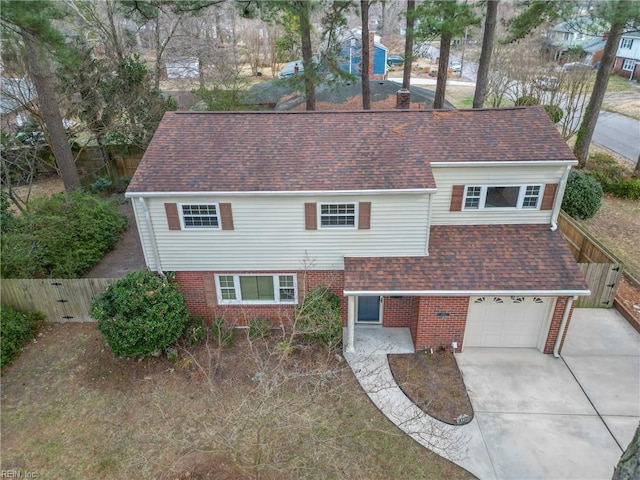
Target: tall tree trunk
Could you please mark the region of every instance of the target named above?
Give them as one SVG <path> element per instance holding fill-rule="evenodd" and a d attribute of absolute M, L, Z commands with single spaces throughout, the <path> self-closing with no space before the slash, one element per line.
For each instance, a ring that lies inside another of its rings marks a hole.
<path fill-rule="evenodd" d="M 361 0 L 361 21 L 362 25 L 361 42 L 361 74 L 362 94 L 363 110 L 371 110 L 371 105 L 370 80 L 369 75 L 370 58 L 369 37 L 369 0 Z"/>
<path fill-rule="evenodd" d="M 445 98 L 447 77 L 450 52 L 450 48 L 452 37 L 451 33 L 442 33 L 440 45 L 440 54 L 438 68 L 436 89 L 433 108 L 435 109 L 439 109 L 443 108 Z"/>
<path fill-rule="evenodd" d="M 311 111 L 315 110 L 315 82 L 314 78 L 315 74 L 315 69 L 313 63 L 313 57 L 311 37 L 310 4 L 306 1 L 302 0 L 295 3 L 299 16 L 301 42 L 304 70 L 303 76 L 304 80 L 304 89 L 306 100 L 306 110 Z"/>
<path fill-rule="evenodd" d="M 21 35 L 24 42 L 28 66 L 38 97 L 38 101 L 46 126 L 51 145 L 66 192 L 70 193 L 82 185 L 76 167 L 66 131 L 55 95 L 53 79 L 47 59 L 43 57 L 31 35 L 23 29 Z"/>
<path fill-rule="evenodd" d="M 638 159 L 636 164 L 635 169 L 636 172 L 640 172 L 640 155 L 639 153 Z"/>
<path fill-rule="evenodd" d="M 620 22 L 612 25 L 604 47 L 603 54 L 600 67 L 597 73 L 592 93 L 585 111 L 585 114 L 577 134 L 573 152 L 578 160 L 578 167 L 583 168 L 587 164 L 589 148 L 608 83 L 609 77 L 612 71 L 618 45 L 626 23 Z"/>
<path fill-rule="evenodd" d="M 484 101 L 487 89 L 488 76 L 490 65 L 494 41 L 497 16 L 498 0 L 487 0 L 487 10 L 484 31 L 482 48 L 477 75 L 476 86 L 473 103 L 473 108 L 482 108 L 484 105 Z"/>
<path fill-rule="evenodd" d="M 403 77 L 402 88 L 409 91 L 412 69 L 412 62 L 414 42 L 415 9 L 415 0 L 407 0 L 406 19 L 406 30 L 405 41 L 404 60 Z"/>
<path fill-rule="evenodd" d="M 629 480 L 638 479 L 640 475 L 640 426 L 638 426 L 632 440 L 623 454 L 614 470 L 612 480 Z"/>

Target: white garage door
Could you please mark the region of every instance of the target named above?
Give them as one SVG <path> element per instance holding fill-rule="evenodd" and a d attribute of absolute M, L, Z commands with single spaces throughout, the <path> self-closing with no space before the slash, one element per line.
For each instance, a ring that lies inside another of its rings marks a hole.
<path fill-rule="evenodd" d="M 471 297 L 468 313 L 464 341 L 464 347 L 539 347 L 542 330 L 547 324 L 547 319 L 554 299 L 549 297 L 500 297 L 487 296 L 483 297 Z"/>

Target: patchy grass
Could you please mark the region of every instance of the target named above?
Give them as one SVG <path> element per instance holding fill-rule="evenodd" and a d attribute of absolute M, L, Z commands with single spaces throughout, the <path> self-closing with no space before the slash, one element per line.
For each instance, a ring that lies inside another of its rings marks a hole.
<path fill-rule="evenodd" d="M 419 352 L 412 354 L 389 355 L 389 363 L 394 377 L 399 386 L 412 401 L 427 414 L 443 422 L 451 424 L 466 423 L 473 418 L 473 411 L 462 376 L 458 368 L 457 363 L 451 350 L 430 352 Z"/>
<path fill-rule="evenodd" d="M 609 78 L 607 89 L 607 93 L 616 92 L 620 92 L 637 90 L 637 87 L 632 84 L 629 80 L 618 75 L 612 74 Z"/>
<path fill-rule="evenodd" d="M 603 101 L 603 110 L 620 114 L 640 121 L 640 89 L 631 86 L 632 90 L 611 93 L 607 92 Z"/>
<path fill-rule="evenodd" d="M 382 479 L 444 478 L 473 479 L 469 473 L 418 445 L 392 425 L 371 403 L 340 356 L 315 347 L 301 346 L 287 359 L 275 354 L 280 337 L 276 334 L 266 343 L 249 343 L 242 331 L 234 348 L 218 350 L 209 342 L 189 352 L 181 351 L 179 360 L 173 364 L 167 358 L 117 359 L 106 347 L 94 324 L 48 324 L 38 339 L 6 371 L 2 379 L 2 450 L 0 469 L 36 472 L 39 478 L 181 479 L 206 478 L 226 479 L 353 478 Z"/>
<path fill-rule="evenodd" d="M 638 239 L 640 239 L 640 200 L 620 199 L 606 193 L 603 200 L 603 205 L 597 214 L 591 219 L 577 222 L 585 228 L 625 264 L 626 269 L 636 278 L 640 278 L 640 255 L 638 255 Z"/>
<path fill-rule="evenodd" d="M 475 87 L 473 86 L 447 85 L 445 98 L 457 108 L 471 108 L 473 104 L 473 99 L 475 91 Z M 435 89 L 435 85 L 433 88 Z"/>

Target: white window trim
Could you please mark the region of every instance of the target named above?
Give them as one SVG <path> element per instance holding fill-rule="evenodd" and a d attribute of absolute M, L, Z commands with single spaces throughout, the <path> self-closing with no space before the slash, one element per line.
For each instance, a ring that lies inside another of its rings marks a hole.
<path fill-rule="evenodd" d="M 623 49 L 631 49 L 633 45 L 633 40 L 635 39 L 629 38 L 623 38 L 621 39 L 620 48 Z M 627 43 L 628 43 L 628 45 L 624 45 Z"/>
<path fill-rule="evenodd" d="M 633 71 L 635 66 L 635 61 L 632 59 L 625 59 L 622 64 L 622 70 L 627 71 Z M 628 67 L 625 67 L 625 65 L 628 65 Z"/>
<path fill-rule="evenodd" d="M 317 202 L 317 229 L 323 229 L 330 230 L 339 229 L 356 230 L 358 229 L 359 213 L 359 202 Z M 323 226 L 322 223 L 322 206 L 331 205 L 349 205 L 354 204 L 354 226 L 345 225 Z"/>
<path fill-rule="evenodd" d="M 534 210 L 540 210 L 544 193 L 544 184 L 534 183 L 529 184 L 507 184 L 485 185 L 472 184 L 464 186 L 464 194 L 462 202 L 462 211 L 477 211 L 481 210 L 496 211 Z M 494 187 L 519 187 L 519 192 L 516 207 L 485 207 L 487 193 L 487 189 Z M 540 187 L 537 204 L 535 207 L 524 207 L 523 204 L 527 187 Z M 478 208 L 472 208 L 466 207 L 467 194 L 469 187 L 480 187 L 481 189 Z"/>
<path fill-rule="evenodd" d="M 265 274 L 257 273 L 243 273 L 239 274 L 229 273 L 214 274 L 218 304 L 223 305 L 298 305 L 298 292 L 297 275 L 292 273 Z M 272 277 L 274 286 L 274 300 L 250 300 L 246 301 L 241 299 L 240 277 L 247 276 L 255 277 L 259 276 L 268 277 Z M 294 299 L 291 301 L 280 301 L 280 287 L 279 276 L 293 276 Z M 220 276 L 233 276 L 236 300 L 222 299 L 222 292 L 220 284 Z"/>
<path fill-rule="evenodd" d="M 181 225 L 181 230 L 222 230 L 222 224 L 219 205 L 217 202 L 209 202 L 205 203 L 189 202 L 190 203 L 185 202 L 185 203 L 178 203 L 178 209 Z M 217 227 L 211 226 L 186 226 L 185 223 L 183 211 L 183 206 L 215 206 L 216 210 L 216 214 L 218 226 Z"/>

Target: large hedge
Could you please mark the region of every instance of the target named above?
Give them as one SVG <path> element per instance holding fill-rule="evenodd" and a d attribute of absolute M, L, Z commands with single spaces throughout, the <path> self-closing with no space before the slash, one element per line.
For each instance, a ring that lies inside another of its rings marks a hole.
<path fill-rule="evenodd" d="M 585 220 L 593 217 L 598 211 L 602 205 L 603 189 L 598 181 L 582 172 L 573 170 L 569 175 L 562 203 L 562 209 L 570 216 L 578 219 Z"/>
<path fill-rule="evenodd" d="M 3 367 L 11 362 L 19 353 L 27 342 L 34 338 L 44 321 L 44 317 L 41 313 L 35 312 L 27 312 L 4 306 L 0 308 L 0 367 Z"/>
<path fill-rule="evenodd" d="M 113 248 L 127 225 L 126 216 L 119 212 L 114 202 L 105 200 L 80 190 L 68 196 L 61 194 L 34 199 L 29 203 L 26 211 L 19 215 L 11 216 L 11 226 L 2 234 L 2 277 L 7 278 L 70 278 L 82 276 L 98 263 L 107 251 Z"/>
<path fill-rule="evenodd" d="M 184 297 L 177 285 L 168 278 L 164 278 L 146 269 L 129 274 L 113 283 L 103 292 L 95 297 L 92 302 L 91 316 L 98 321 L 98 328 L 103 334 L 107 343 L 118 357 L 147 356 L 164 350 L 182 335 L 189 315 Z"/>

